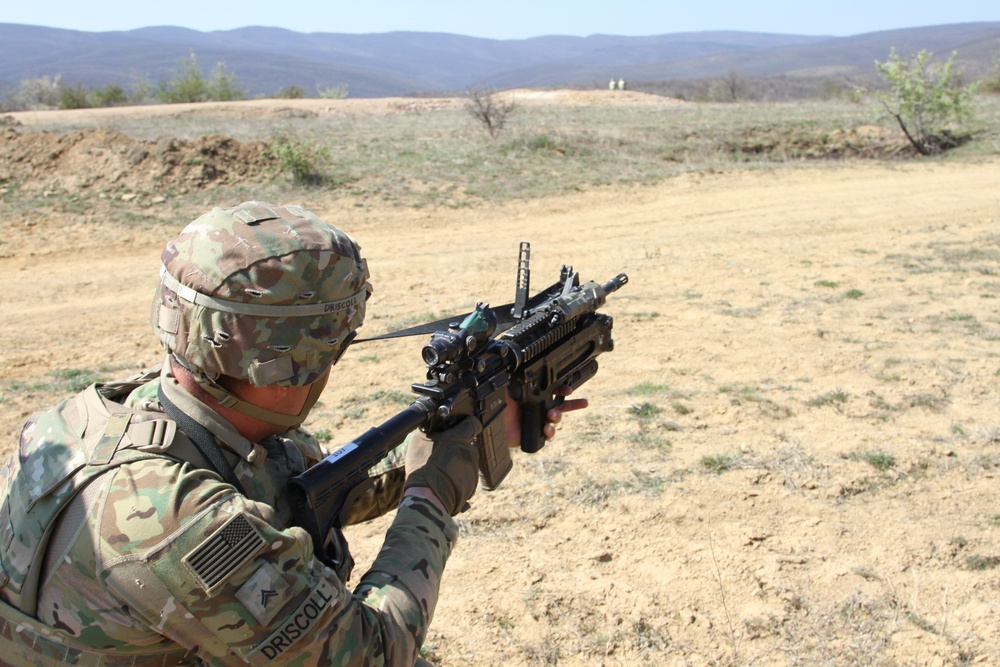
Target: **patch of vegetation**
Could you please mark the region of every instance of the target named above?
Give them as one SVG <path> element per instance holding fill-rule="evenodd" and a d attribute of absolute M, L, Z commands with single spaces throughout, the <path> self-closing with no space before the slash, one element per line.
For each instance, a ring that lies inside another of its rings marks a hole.
<path fill-rule="evenodd" d="M 663 409 L 650 402 L 644 402 L 640 404 L 630 406 L 627 410 L 627 413 L 641 420 L 647 420 L 657 416 L 663 412 Z"/>
<path fill-rule="evenodd" d="M 323 173 L 321 164 L 327 161 L 328 154 L 324 146 L 304 142 L 292 136 L 284 135 L 273 138 L 269 144 L 266 156 L 274 160 L 279 172 L 289 175 L 293 183 L 305 186 L 320 186 L 329 182 L 329 177 Z"/>
<path fill-rule="evenodd" d="M 993 569 L 1000 567 L 1000 556 L 992 555 L 987 556 L 977 555 L 973 555 L 966 558 L 966 565 L 968 569 L 976 571 L 981 571 Z"/>
<path fill-rule="evenodd" d="M 700 466 L 705 470 L 714 474 L 720 474 L 737 468 L 740 460 L 739 456 L 715 455 L 707 455 L 702 457 L 699 461 Z"/>
<path fill-rule="evenodd" d="M 748 385 L 723 385 L 719 387 L 719 393 L 731 395 L 734 403 L 742 401 L 759 401 L 766 400 L 760 393 L 759 387 Z"/>
<path fill-rule="evenodd" d="M 281 88 L 277 91 L 274 96 L 279 99 L 301 99 L 306 97 L 305 90 L 302 86 L 296 85 L 289 85 Z"/>
<path fill-rule="evenodd" d="M 694 410 L 689 406 L 679 401 L 675 401 L 671 403 L 671 406 L 677 414 L 682 415 L 686 415 L 691 414 Z"/>
<path fill-rule="evenodd" d="M 931 623 L 915 612 L 911 611 L 907 611 L 906 618 L 917 627 L 922 630 L 934 634 L 940 634 L 940 631 Z"/>
<path fill-rule="evenodd" d="M 763 395 L 764 389 L 758 385 L 724 385 L 719 387 L 719 393 L 730 395 L 730 402 L 734 405 L 740 405 L 744 403 L 754 403 L 768 416 L 778 419 L 783 419 L 792 415 L 792 411 Z"/>
<path fill-rule="evenodd" d="M 90 369 L 80 368 L 78 369 L 61 369 L 49 371 L 48 375 L 56 379 L 68 392 L 75 393 L 81 391 L 93 383 L 102 381 L 106 379 L 100 372 Z"/>
<path fill-rule="evenodd" d="M 662 630 L 654 626 L 644 619 L 640 618 L 637 622 L 633 623 L 631 628 L 632 632 L 631 641 L 633 647 L 640 652 L 654 652 L 659 653 L 666 649 L 670 642 L 668 634 L 665 629 Z"/>
<path fill-rule="evenodd" d="M 629 478 L 604 481 L 585 480 L 576 486 L 569 496 L 570 501 L 580 504 L 596 506 L 604 506 L 610 498 L 619 495 L 644 494 L 654 496 L 659 495 L 672 480 L 668 478 L 644 472 L 633 472 Z"/>
<path fill-rule="evenodd" d="M 662 452 L 668 451 L 672 446 L 672 440 L 648 428 L 642 428 L 637 432 L 625 437 L 625 441 L 631 445 L 636 445 L 643 448 L 658 450 Z"/>
<path fill-rule="evenodd" d="M 935 412 L 942 412 L 950 403 L 950 398 L 945 395 L 919 394 L 906 397 L 906 404 L 910 407 L 922 407 Z"/>
<path fill-rule="evenodd" d="M 413 394 L 397 390 L 377 390 L 368 397 L 370 401 L 379 402 L 392 404 L 407 405 L 415 399 L 415 395 Z"/>
<path fill-rule="evenodd" d="M 356 420 L 365 417 L 368 411 L 368 407 L 357 405 L 346 408 L 341 412 L 342 416 L 347 419 L 352 419 Z"/>
<path fill-rule="evenodd" d="M 867 451 L 854 454 L 849 457 L 853 460 L 858 460 L 867 463 L 880 472 L 884 472 L 896 467 L 897 462 L 894 456 L 882 451 L 876 450 L 874 451 Z"/>
<path fill-rule="evenodd" d="M 849 394 L 839 389 L 816 396 L 805 403 L 811 407 L 819 407 L 829 405 L 837 405 L 846 403 L 849 399 Z"/>
<path fill-rule="evenodd" d="M 669 386 L 646 381 L 642 382 L 642 383 L 635 385 L 628 390 L 628 393 L 632 395 L 645 396 L 668 393 L 672 392 Z"/>
<path fill-rule="evenodd" d="M 962 273 L 976 273 L 989 276 L 996 275 L 1000 269 L 1000 242 L 995 235 L 987 235 L 977 240 L 975 245 L 962 245 L 953 243 L 939 242 L 928 244 L 928 253 L 917 254 L 911 253 L 886 255 L 886 260 L 899 264 L 910 273 L 916 275 L 944 271 Z"/>
<path fill-rule="evenodd" d="M 1000 454 L 981 454 L 973 457 L 969 463 L 968 468 L 973 471 L 992 471 L 1000 468 Z"/>

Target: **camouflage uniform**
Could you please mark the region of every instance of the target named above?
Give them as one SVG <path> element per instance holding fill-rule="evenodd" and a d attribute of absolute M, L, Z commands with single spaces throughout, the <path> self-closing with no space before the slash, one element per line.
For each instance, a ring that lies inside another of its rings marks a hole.
<path fill-rule="evenodd" d="M 378 557 L 353 592 L 315 554 L 309 533 L 292 524 L 285 482 L 323 455 L 314 439 L 297 427 L 254 444 L 178 383 L 165 363 L 163 374 L 107 386 L 96 385 L 27 421 L 18 448 L 0 472 L 0 657 L 17 665 L 77 664 L 110 665 L 413 665 L 433 614 L 442 570 L 458 533 L 453 519 L 430 502 L 410 496 L 403 498 Z M 220 445 L 245 493 L 223 480 L 162 409 L 156 397 L 158 388 L 178 408 L 210 431 Z M 367 495 L 365 506 L 355 507 L 351 518 L 360 519 L 382 513 L 402 495 L 402 474 L 397 461 L 383 467 L 381 493 Z M 309 364 L 271 365 L 260 355 L 248 361 L 264 373 L 283 368 L 302 378 L 309 374 Z M 323 331 L 322 336 L 340 338 L 342 332 Z"/>

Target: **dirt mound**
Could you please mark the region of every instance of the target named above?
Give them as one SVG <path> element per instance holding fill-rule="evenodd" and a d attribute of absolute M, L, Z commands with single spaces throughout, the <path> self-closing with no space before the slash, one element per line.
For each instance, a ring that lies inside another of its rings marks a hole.
<path fill-rule="evenodd" d="M 136 140 L 112 129 L 91 129 L 65 134 L 45 132 L 22 132 L 9 128 L 0 133 L 0 184 L 12 184 L 26 192 L 86 192 L 125 195 L 140 192 L 199 189 L 225 184 L 262 179 L 274 165 L 264 142 L 240 142 L 231 138 L 215 135 L 204 136 L 193 140 L 162 138 L 158 140 Z"/>
<path fill-rule="evenodd" d="M 830 159 L 853 158 L 886 159 L 915 154 L 914 148 L 891 129 L 874 126 L 862 126 L 854 128 L 839 129 L 829 132 L 812 132 L 800 129 L 790 131 L 776 128 L 751 128 L 734 140 L 725 143 L 730 151 L 750 156 L 757 155 L 775 156 L 785 159 Z"/>
<path fill-rule="evenodd" d="M 530 103 L 547 104 L 556 103 L 574 105 L 601 106 L 674 106 L 687 104 L 687 102 L 673 98 L 633 91 L 613 91 L 601 89 L 593 90 L 547 90 L 515 89 L 501 93 L 508 96 L 517 103 Z"/>

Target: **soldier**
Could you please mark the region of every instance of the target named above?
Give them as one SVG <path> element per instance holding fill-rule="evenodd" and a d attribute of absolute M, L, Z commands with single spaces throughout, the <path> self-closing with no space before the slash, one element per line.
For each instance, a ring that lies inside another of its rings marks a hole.
<path fill-rule="evenodd" d="M 19 448 L 0 471 L 0 660 L 17 665 L 231 665 L 304 664 L 327 665 L 414 665 L 436 605 L 440 577 L 457 535 L 454 517 L 476 490 L 478 478 L 474 440 L 480 425 L 470 417 L 445 432 L 414 436 L 405 452 L 395 451 L 375 470 L 376 488 L 351 507 L 351 522 L 369 519 L 399 505 L 380 554 L 352 592 L 345 587 L 352 561 L 332 561 L 292 519 L 286 481 L 324 456 L 316 440 L 300 427 L 328 381 L 330 372 L 362 324 L 371 287 L 367 265 L 355 241 L 300 207 L 248 202 L 231 209 L 216 208 L 187 226 L 162 254 L 161 279 L 153 299 L 152 326 L 168 353 L 162 368 L 116 383 L 94 385 L 50 410 L 34 415 L 22 429 Z M 586 406 L 580 398 L 548 413 L 547 438 L 564 412 Z M 347 550 L 337 530 L 329 540 Z M 515 434 L 517 410 L 507 410 Z"/>

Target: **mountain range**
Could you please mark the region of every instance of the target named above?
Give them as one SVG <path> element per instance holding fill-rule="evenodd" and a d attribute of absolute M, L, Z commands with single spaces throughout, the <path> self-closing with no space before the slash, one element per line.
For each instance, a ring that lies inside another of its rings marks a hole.
<path fill-rule="evenodd" d="M 278 28 L 254 27 L 208 32 L 166 26 L 107 32 L 88 32 L 0 22 L 0 93 L 15 88 L 23 79 L 59 75 L 65 83 L 96 87 L 111 83 L 127 86 L 137 81 L 154 82 L 174 78 L 183 60 L 193 53 L 206 72 L 221 61 L 249 96 L 269 95 L 286 86 L 299 86 L 311 96 L 319 89 L 345 87 L 352 98 L 444 94 L 476 88 L 559 87 L 606 86 L 609 78 L 623 78 L 637 83 L 739 75 L 751 77 L 781 76 L 865 80 L 874 75 L 873 61 L 886 59 L 891 49 L 904 54 L 926 49 L 944 57 L 956 52 L 956 61 L 971 76 L 984 74 L 1000 57 L 1000 21 L 906 28 L 844 37 L 776 34 L 732 31 L 681 33 L 650 36 L 544 36 L 519 40 L 496 40 L 441 33 L 399 32 L 372 34 L 300 33 Z"/>

